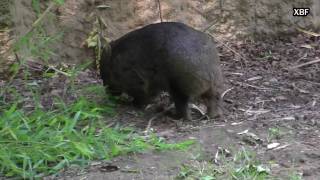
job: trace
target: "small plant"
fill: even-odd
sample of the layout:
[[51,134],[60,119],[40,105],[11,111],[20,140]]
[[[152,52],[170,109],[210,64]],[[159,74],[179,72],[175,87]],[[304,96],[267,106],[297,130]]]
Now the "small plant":
[[268,135],[267,139],[269,143],[270,142],[274,139],[279,139],[283,136],[283,132],[279,129],[281,128],[275,127],[271,127],[273,128],[269,128],[268,131]]
[[257,161],[253,153],[243,148],[243,149],[238,153],[231,159],[226,159],[219,165],[206,161],[194,161],[186,165],[182,165],[180,173],[176,179],[190,179],[211,180],[222,179],[251,180],[262,180],[266,179],[270,177],[270,170],[266,167]]
[[259,58],[265,60],[263,59],[268,60],[270,59],[274,57],[272,56],[274,56],[272,51],[270,50],[266,51],[262,51],[258,54]]
[[289,175],[289,180],[302,180],[302,175],[299,173],[295,172]]

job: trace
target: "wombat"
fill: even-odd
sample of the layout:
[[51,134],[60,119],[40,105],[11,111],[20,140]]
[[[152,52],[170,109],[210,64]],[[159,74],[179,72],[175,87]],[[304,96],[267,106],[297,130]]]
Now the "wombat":
[[179,117],[191,120],[191,114],[188,108],[188,102],[198,97],[203,99],[207,107],[209,117],[221,116],[221,94],[223,87],[223,75],[221,71],[219,57],[213,39],[208,35],[192,28],[184,24],[176,22],[166,22],[148,25],[140,29],[135,30],[112,42],[103,48],[100,63],[100,71],[104,85],[107,85],[110,92],[114,94],[124,92],[133,97],[133,102],[137,105],[144,105],[150,102],[150,100],[162,91],[167,91],[175,104],[177,115]]

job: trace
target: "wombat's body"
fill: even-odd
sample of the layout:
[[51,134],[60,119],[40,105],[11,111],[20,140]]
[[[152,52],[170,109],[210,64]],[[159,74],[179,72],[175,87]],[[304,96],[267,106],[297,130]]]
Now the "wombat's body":
[[134,102],[139,105],[146,104],[161,91],[168,91],[175,104],[178,115],[187,119],[191,118],[188,108],[188,101],[196,97],[200,97],[204,99],[208,108],[208,112],[211,117],[220,114],[220,105],[221,101],[220,97],[223,85],[223,77],[220,67],[220,62],[215,45],[211,37],[204,33],[196,30],[181,23],[168,22],[149,25],[137,30],[130,32],[117,40],[110,43],[111,48],[105,48],[102,54],[100,65],[101,74],[104,84],[108,86],[111,92],[125,92],[134,98]]

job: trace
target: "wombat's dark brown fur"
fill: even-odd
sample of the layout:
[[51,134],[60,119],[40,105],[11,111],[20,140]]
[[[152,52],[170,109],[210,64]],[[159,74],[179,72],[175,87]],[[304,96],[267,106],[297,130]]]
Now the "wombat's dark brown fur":
[[200,97],[205,100],[208,110],[209,117],[213,117],[221,114],[220,106],[222,101],[220,97],[223,86],[223,77],[220,66],[220,62],[214,42],[210,36],[181,23],[171,22],[161,23],[148,25],[140,29],[133,31],[110,43],[110,47],[104,48],[101,59],[100,66],[101,76],[103,80],[104,84],[108,86],[110,91],[114,93],[120,92],[124,92],[133,97],[136,104],[139,105],[147,104],[154,97],[162,91],[168,91],[175,104],[177,115],[187,119],[191,118],[188,102],[194,98]]

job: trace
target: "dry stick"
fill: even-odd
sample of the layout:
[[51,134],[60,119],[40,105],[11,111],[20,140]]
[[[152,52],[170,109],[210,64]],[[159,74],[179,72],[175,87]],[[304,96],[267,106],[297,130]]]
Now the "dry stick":
[[55,67],[49,65],[48,68],[53,70],[63,75],[70,77],[71,75],[67,73],[55,68]]
[[235,88],[232,88],[234,87],[230,88],[226,90],[222,93],[220,98],[223,99],[225,95],[229,92]]
[[257,86],[242,82],[241,85],[244,86],[250,87],[260,90],[273,90],[271,88],[261,87]]
[[17,63],[21,64],[21,61],[17,53],[15,52],[14,51],[15,59],[17,62]]
[[313,32],[302,29],[298,27],[296,28],[299,32],[300,31],[309,35],[311,35],[315,37],[320,37],[320,34],[318,33]]
[[100,17],[102,16],[98,16],[99,25],[102,30],[102,25],[105,26],[103,28],[107,28],[108,26],[106,22]]
[[160,0],[157,0],[158,4],[159,14],[161,22],[162,23],[163,22],[162,13]]
[[214,21],[210,23],[211,24],[202,31],[207,33],[208,30],[212,28],[210,27],[212,27],[216,24],[218,20],[214,20]]
[[0,29],[0,32],[8,32],[12,30],[13,29]]
[[320,62],[320,59],[316,59],[314,60],[313,60],[309,62],[303,63],[299,65],[288,68],[288,70],[290,70],[298,68],[309,65],[314,64]]
[[98,63],[96,62],[101,60],[101,50],[102,46],[101,42],[101,38],[104,38],[103,34],[102,29],[103,22],[101,17],[99,17],[101,16],[97,17],[97,20],[99,24],[99,28],[98,33],[99,35],[97,39],[98,47],[98,58],[97,56],[95,63],[97,67]]

